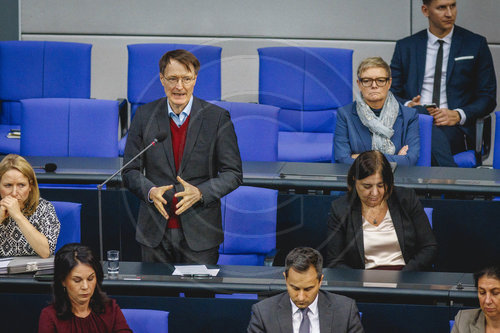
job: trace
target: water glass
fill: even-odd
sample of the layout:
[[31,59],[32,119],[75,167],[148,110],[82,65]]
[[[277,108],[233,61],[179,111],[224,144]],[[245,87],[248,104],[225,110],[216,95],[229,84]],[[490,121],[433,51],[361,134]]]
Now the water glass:
[[108,270],[107,268],[108,275],[118,275],[119,271],[119,251],[117,250],[109,250],[108,252],[107,250],[107,254]]

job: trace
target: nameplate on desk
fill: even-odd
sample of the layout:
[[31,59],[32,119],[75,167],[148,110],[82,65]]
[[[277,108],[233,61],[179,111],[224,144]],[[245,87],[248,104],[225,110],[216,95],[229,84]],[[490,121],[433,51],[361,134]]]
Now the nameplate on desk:
[[397,288],[397,283],[393,283],[375,282],[363,282],[363,287],[383,288]]

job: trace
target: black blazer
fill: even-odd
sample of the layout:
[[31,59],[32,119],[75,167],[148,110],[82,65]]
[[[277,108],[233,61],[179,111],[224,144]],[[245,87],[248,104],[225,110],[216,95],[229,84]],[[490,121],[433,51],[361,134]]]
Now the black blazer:
[[[320,290],[318,296],[318,308],[320,327],[320,332],[343,333],[364,333],[359,314],[355,301],[347,297],[327,292]],[[292,313],[292,308],[289,293],[285,292],[266,299],[252,306],[252,314],[247,333],[286,333],[293,332]]]
[[[393,193],[387,200],[388,206],[406,265],[403,270],[430,270],[437,253],[437,244],[428,219],[414,190],[410,189],[394,187]],[[332,203],[328,221],[328,237],[326,263],[328,267],[346,267],[360,269],[364,269],[364,249],[362,223],[361,203],[357,197],[351,208],[348,201],[348,195],[336,200]]]
[[175,185],[175,190],[166,191],[164,195],[169,206],[172,202],[173,195],[183,189],[176,179],[177,175],[200,190],[203,196],[203,203],[199,202],[179,216],[187,245],[194,251],[202,251],[218,246],[223,240],[220,204],[220,198],[237,188],[242,183],[242,165],[235,132],[228,111],[198,98],[194,97],[191,111],[184,152],[178,173],[175,168],[166,98],[162,98],[139,107],[130,126],[123,162],[125,164],[157,137],[160,132],[165,131],[169,134],[165,140],[148,150],[141,159],[135,160],[123,171],[122,175],[125,186],[141,200],[135,238],[139,243],[151,247],[156,247],[162,239],[166,228],[167,222],[148,199],[149,190],[154,186]]

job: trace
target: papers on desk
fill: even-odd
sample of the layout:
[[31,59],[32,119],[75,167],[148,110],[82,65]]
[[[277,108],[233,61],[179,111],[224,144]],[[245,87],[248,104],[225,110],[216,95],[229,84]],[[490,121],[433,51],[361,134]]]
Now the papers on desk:
[[0,259],[0,274],[14,274],[31,272],[35,272],[39,270],[43,270],[50,269],[54,267],[54,257],[44,259],[37,256],[24,256],[22,257],[8,258],[4,258]]
[[218,275],[219,269],[209,269],[204,265],[178,265],[180,266],[174,265],[175,269],[172,275],[174,275],[188,277],[200,278],[205,277],[214,277]]

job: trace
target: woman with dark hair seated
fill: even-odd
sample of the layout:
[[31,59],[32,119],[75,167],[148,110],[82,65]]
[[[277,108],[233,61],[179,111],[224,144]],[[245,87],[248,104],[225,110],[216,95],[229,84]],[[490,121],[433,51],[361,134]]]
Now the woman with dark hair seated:
[[477,290],[480,307],[480,309],[476,309],[462,310],[458,312],[455,318],[455,322],[451,332],[454,333],[464,333],[475,332],[479,333],[490,332],[500,332],[500,265],[494,265],[486,268],[474,274],[474,279]]
[[437,251],[437,245],[426,214],[413,189],[395,187],[392,170],[388,161],[382,153],[377,151],[367,151],[359,155],[351,166],[347,178],[348,191],[347,195],[334,201],[331,206],[328,222],[328,239],[326,261],[328,267],[343,267],[361,269],[425,270],[430,270]]
[[80,332],[132,332],[129,327],[119,307],[114,300],[109,299],[102,290],[103,274],[102,267],[89,248],[80,244],[72,243],[65,245],[56,253],[54,263],[53,303],[42,310],[39,321],[39,333],[52,332],[69,332],[73,333]]
[[8,154],[0,163],[0,257],[27,256],[39,255],[40,257],[47,258],[54,252],[60,229],[60,224],[53,206],[50,202],[41,198],[34,170],[31,166],[23,157],[13,154]]

